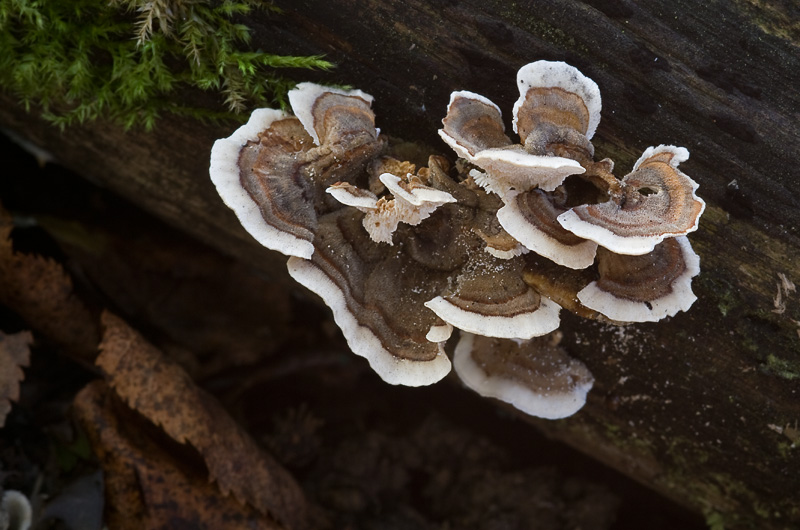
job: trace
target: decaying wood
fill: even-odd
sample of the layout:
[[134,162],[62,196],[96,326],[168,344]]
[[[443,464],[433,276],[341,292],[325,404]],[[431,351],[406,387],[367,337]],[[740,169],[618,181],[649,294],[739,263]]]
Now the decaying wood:
[[[463,0],[349,1],[289,0],[275,2],[286,11],[280,18],[256,19],[256,45],[287,54],[324,53],[340,66],[324,79],[353,85],[375,95],[378,124],[384,132],[448,152],[436,136],[451,90],[464,89],[483,94],[500,105],[507,120],[516,94],[515,71],[535,59],[565,60],[599,83],[603,98],[603,117],[595,139],[598,158],[608,156],[617,161],[617,175],[623,175],[646,147],[663,143],[687,146],[693,157],[680,168],[700,183],[699,193],[709,204],[698,232],[690,236],[704,270],[694,284],[699,300],[689,312],[662,323],[612,327],[563,314],[564,346],[592,370],[597,381],[585,410],[567,421],[535,422],[540,428],[698,511],[721,515],[729,527],[792,527],[800,523],[796,499],[800,453],[800,295],[792,286],[800,283],[800,92],[800,34],[790,3],[751,1],[719,2],[599,0],[522,2]],[[218,248],[273,275],[282,275],[284,258],[257,246],[218,198],[207,176],[208,154],[214,138],[227,136],[235,127],[212,127],[186,121],[162,121],[154,133],[127,132],[102,122],[60,133],[2,96],[0,124],[52,152],[65,165]]]

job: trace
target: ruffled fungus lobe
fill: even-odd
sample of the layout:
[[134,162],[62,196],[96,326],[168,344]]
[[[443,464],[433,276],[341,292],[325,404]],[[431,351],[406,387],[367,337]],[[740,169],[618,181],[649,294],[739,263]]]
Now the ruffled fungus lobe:
[[364,229],[358,212],[345,208],[325,216],[321,221],[316,241],[317,250],[310,260],[293,257],[288,262],[290,276],[319,296],[331,309],[336,322],[354,353],[367,359],[373,369],[388,383],[412,386],[428,385],[440,380],[450,371],[450,362],[443,350],[444,333],[434,331],[433,339],[443,339],[432,343],[427,336],[432,328],[447,326],[436,315],[426,310],[422,304],[437,293],[446,278],[446,273],[437,273],[415,265],[407,254],[372,241]]
[[582,408],[585,403],[587,394],[593,385],[594,379],[584,364],[570,357],[563,348],[559,347],[560,333],[521,343],[515,341],[489,338],[463,333],[455,351],[453,363],[456,372],[465,385],[483,396],[499,399],[530,415],[548,419],[558,419],[570,416]]
[[[282,149],[283,137],[298,137],[293,147],[298,151],[304,148],[306,143],[310,145],[310,139],[300,125],[299,121],[280,111],[271,109],[256,109],[246,124],[229,137],[215,142],[211,152],[210,176],[224,202],[234,211],[243,227],[263,246],[293,256],[310,257],[314,250],[312,243],[316,219],[307,208],[303,208],[304,201],[298,199],[303,193],[302,183],[296,185],[291,177],[287,178],[280,177],[277,170],[284,169],[294,172],[292,166],[281,168],[289,160],[281,160],[289,151]],[[274,152],[274,160],[268,166],[269,172],[248,167],[240,168],[240,158],[247,160],[257,156],[259,151],[267,151],[265,158]],[[245,183],[257,183],[257,174],[265,185],[259,188]]]
[[526,248],[552,260],[560,265],[574,269],[582,269],[590,266],[594,261],[597,245],[594,241],[581,238],[565,230],[557,221],[558,216],[567,211],[555,195],[538,189],[534,189],[527,192],[508,195],[506,204],[497,212],[497,216],[505,230],[522,244]]
[[[359,158],[358,151],[369,148],[370,144],[376,140],[378,132],[374,125],[374,114],[371,110],[372,96],[358,90],[341,90],[309,83],[301,83],[289,93],[290,104],[297,118],[311,137],[316,145],[325,145],[347,154],[348,159]],[[372,158],[372,152],[365,157]]]
[[446,116],[443,120],[443,128],[438,132],[442,138],[459,156],[472,162],[477,154],[481,151],[509,146],[513,143],[506,134],[499,107],[488,99],[482,96],[466,91],[456,91],[451,94]]
[[699,259],[685,236],[666,240],[648,254],[637,256],[618,255],[602,248],[598,253],[598,269],[600,278],[583,288],[577,295],[582,304],[601,313],[612,320],[620,322],[654,322],[688,309],[696,299],[691,289],[691,279],[700,273]]
[[522,143],[529,152],[547,154],[556,150],[556,145],[570,158],[579,159],[583,156],[591,157],[595,151],[589,142],[600,122],[601,100],[598,85],[575,68],[562,62],[537,61],[524,66],[518,71],[517,80],[520,96],[514,107],[514,131],[518,133]]
[[705,204],[695,196],[696,184],[676,167],[689,156],[685,149],[669,146],[650,147],[622,182],[612,174],[612,160],[595,161],[591,139],[599,123],[601,103],[598,85],[566,63],[539,61],[522,67],[516,78],[520,94],[512,113],[519,144],[506,135],[500,109],[485,97],[464,90],[452,93],[440,136],[462,159],[453,167],[441,156],[430,156],[427,168],[402,160],[376,128],[369,94],[304,83],[288,94],[294,114],[262,109],[229,138],[217,141],[212,151],[211,177],[226,204],[232,208],[244,226],[261,244],[289,255],[289,274],[324,300],[353,352],[367,359],[373,369],[388,383],[413,386],[433,384],[450,372],[451,364],[444,347],[455,327],[461,334],[453,362],[465,383],[482,394],[507,401],[529,414],[549,418],[569,416],[581,407],[592,384],[591,373],[549,339],[537,339],[557,329],[561,307],[582,317],[617,322],[654,321],[688,309],[694,300],[689,283],[699,271],[699,260],[683,235],[695,229]]
[[651,252],[655,246],[666,238],[684,235],[697,229],[699,219],[705,208],[705,202],[696,196],[697,183],[677,169],[678,164],[688,159],[689,153],[685,148],[665,145],[648,148],[635,164],[632,172],[622,179],[622,194],[604,203],[578,206],[560,215],[558,219],[562,226],[577,236],[592,240],[617,254],[639,255]]

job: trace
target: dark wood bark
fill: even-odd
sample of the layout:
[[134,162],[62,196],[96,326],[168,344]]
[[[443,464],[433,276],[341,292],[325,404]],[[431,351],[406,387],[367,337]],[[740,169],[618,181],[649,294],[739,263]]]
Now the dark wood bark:
[[[699,193],[709,206],[692,241],[702,260],[702,274],[693,282],[699,299],[691,310],[662,323],[612,327],[564,315],[564,345],[591,368],[597,380],[586,408],[572,419],[555,422],[534,421],[540,428],[698,511],[723,514],[728,526],[790,528],[800,524],[797,496],[800,464],[800,322],[800,294],[780,287],[784,279],[800,284],[800,38],[797,7],[791,1],[714,2],[601,0],[488,1],[484,0],[352,0],[281,0],[282,17],[251,20],[257,29],[255,44],[268,50],[297,54],[324,53],[339,65],[333,73],[315,74],[314,79],[350,84],[374,95],[379,127],[386,133],[448,151],[436,136],[451,90],[464,89],[485,95],[500,105],[507,120],[516,97],[515,72],[522,65],[536,59],[565,60],[599,83],[603,98],[602,120],[595,139],[598,157],[611,157],[622,176],[646,147],[663,143],[687,146],[693,157],[680,168],[700,183]],[[256,245],[216,195],[206,173],[212,140],[228,135],[235,127],[205,126],[187,121],[162,121],[153,133],[130,132],[102,122],[60,133],[2,96],[0,124],[52,152],[60,162],[202,240],[274,275],[284,274],[282,257]]]

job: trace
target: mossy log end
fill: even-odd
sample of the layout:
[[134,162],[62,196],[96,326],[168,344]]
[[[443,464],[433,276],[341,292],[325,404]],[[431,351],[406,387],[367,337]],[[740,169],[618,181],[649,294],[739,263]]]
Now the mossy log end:
[[[691,241],[701,257],[702,272],[693,285],[699,300],[690,311],[661,323],[613,327],[563,315],[564,345],[591,368],[597,380],[586,408],[570,420],[536,423],[540,428],[731,528],[798,528],[800,519],[797,495],[800,478],[800,295],[785,286],[800,282],[800,37],[797,9],[791,2],[753,0],[697,2],[654,0],[643,4],[627,0],[545,0],[537,2],[488,0],[351,0],[279,0],[282,17],[250,20],[257,29],[254,43],[277,53],[323,53],[340,66],[324,79],[353,85],[374,95],[379,127],[392,135],[446,149],[436,136],[451,90],[464,89],[486,95],[504,109],[507,120],[516,96],[515,71],[535,59],[565,60],[599,84],[605,105],[595,141],[598,157],[611,156],[622,176],[646,147],[663,143],[688,147],[693,157],[680,168],[700,183],[699,193],[710,205]],[[179,120],[162,120],[153,133],[126,132],[101,122],[61,133],[23,110],[6,94],[0,106],[0,124],[50,151],[60,162],[216,247],[273,274],[283,274],[283,258],[256,245],[218,198],[207,176],[208,154],[214,138],[227,136],[235,127],[211,127]]]

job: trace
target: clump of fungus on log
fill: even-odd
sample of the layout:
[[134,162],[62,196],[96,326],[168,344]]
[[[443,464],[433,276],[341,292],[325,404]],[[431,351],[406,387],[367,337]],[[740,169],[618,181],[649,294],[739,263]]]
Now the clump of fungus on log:
[[530,415],[548,418],[568,417],[582,407],[593,382],[589,369],[559,346],[559,313],[562,307],[581,316],[616,323],[655,321],[688,309],[694,301],[690,280],[699,273],[699,260],[685,235],[697,229],[705,203],[695,195],[697,184],[677,167],[689,157],[686,148],[662,145],[648,148],[625,178],[615,178],[611,159],[595,160],[591,139],[600,121],[601,99],[597,84],[564,62],[537,61],[520,68],[517,79],[520,96],[513,108],[513,128],[520,141],[515,143],[506,133],[500,108],[484,96],[465,91],[452,92],[440,136],[464,161],[453,166],[442,156],[431,155],[425,168],[391,156],[395,153],[376,127],[371,96],[358,90],[340,90],[303,82],[288,95],[293,113],[260,108],[231,136],[217,141],[212,149],[210,175],[223,201],[234,211],[244,228],[263,245],[288,255],[289,275],[324,299],[353,352],[367,359],[377,374],[391,384],[418,386],[437,382],[450,372],[451,362],[444,347],[455,327],[461,330],[453,361],[462,382],[481,394],[505,401]]

